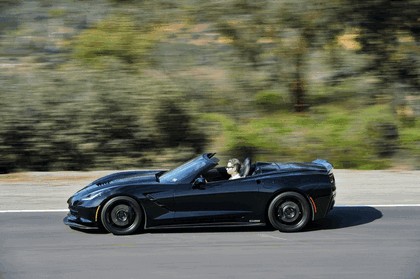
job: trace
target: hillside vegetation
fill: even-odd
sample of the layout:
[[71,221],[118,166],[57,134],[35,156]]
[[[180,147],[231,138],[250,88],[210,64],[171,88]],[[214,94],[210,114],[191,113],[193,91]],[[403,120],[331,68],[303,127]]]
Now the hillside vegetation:
[[380,169],[393,167],[420,169],[420,81],[419,76],[420,0],[410,0],[402,2],[380,0],[351,1],[347,0],[252,1],[246,0],[208,1],[180,0],[110,1],[31,0],[27,1],[0,1],[0,173],[30,170],[41,171],[58,170],[117,169],[163,166],[170,167],[201,152],[210,151],[218,152],[221,158],[251,156],[253,160],[296,161],[326,158],[337,168]]

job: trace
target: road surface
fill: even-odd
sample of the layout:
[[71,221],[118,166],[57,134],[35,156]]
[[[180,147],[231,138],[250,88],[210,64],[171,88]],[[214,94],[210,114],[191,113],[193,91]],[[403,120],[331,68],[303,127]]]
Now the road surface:
[[328,217],[313,224],[302,233],[282,233],[268,229],[225,229],[153,231],[148,233],[129,236],[114,236],[110,234],[86,233],[70,229],[61,222],[66,213],[66,201],[69,196],[93,179],[103,175],[108,172],[82,173],[37,173],[0,175],[0,279],[51,278],[57,279],[64,278],[197,278],[201,279],[226,278],[232,279],[261,278],[377,278],[420,279],[420,172],[366,171],[336,170],[337,190],[337,206]]

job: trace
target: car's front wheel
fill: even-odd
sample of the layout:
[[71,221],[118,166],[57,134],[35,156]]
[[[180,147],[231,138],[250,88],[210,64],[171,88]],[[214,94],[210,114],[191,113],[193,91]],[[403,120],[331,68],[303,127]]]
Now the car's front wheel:
[[103,226],[107,231],[116,235],[124,235],[131,234],[137,231],[142,223],[143,215],[142,211],[139,204],[133,198],[122,196],[111,198],[106,204],[105,204],[101,212],[101,221]]
[[309,204],[305,197],[300,194],[296,192],[284,192],[275,197],[271,202],[268,208],[268,217],[271,224],[274,228],[280,231],[285,232],[294,232],[302,230],[307,224],[309,222],[311,213]]

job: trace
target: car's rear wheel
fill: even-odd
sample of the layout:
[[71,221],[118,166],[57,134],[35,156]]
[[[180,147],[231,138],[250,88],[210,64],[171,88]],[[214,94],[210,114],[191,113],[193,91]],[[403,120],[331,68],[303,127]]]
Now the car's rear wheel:
[[107,231],[116,235],[125,235],[135,233],[139,228],[142,222],[143,218],[143,214],[139,204],[133,198],[122,196],[118,196],[120,197],[115,197],[109,200],[104,206],[101,213],[101,221],[103,226]]
[[296,192],[284,192],[275,197],[271,202],[268,208],[268,217],[271,224],[274,228],[280,231],[285,232],[294,232],[302,230],[306,226],[310,219],[311,213],[309,204],[305,197],[300,194]]

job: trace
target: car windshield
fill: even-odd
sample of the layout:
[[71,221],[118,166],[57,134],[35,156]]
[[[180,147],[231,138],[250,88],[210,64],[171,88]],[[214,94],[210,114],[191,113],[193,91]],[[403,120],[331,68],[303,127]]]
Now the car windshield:
[[[198,174],[204,169],[209,166],[214,166],[218,160],[214,158],[211,162],[208,157],[200,156],[187,162],[176,168],[165,173],[159,178],[160,182],[165,183],[172,183],[185,182],[184,180],[194,179],[192,178]],[[190,180],[186,183],[191,182]]]

